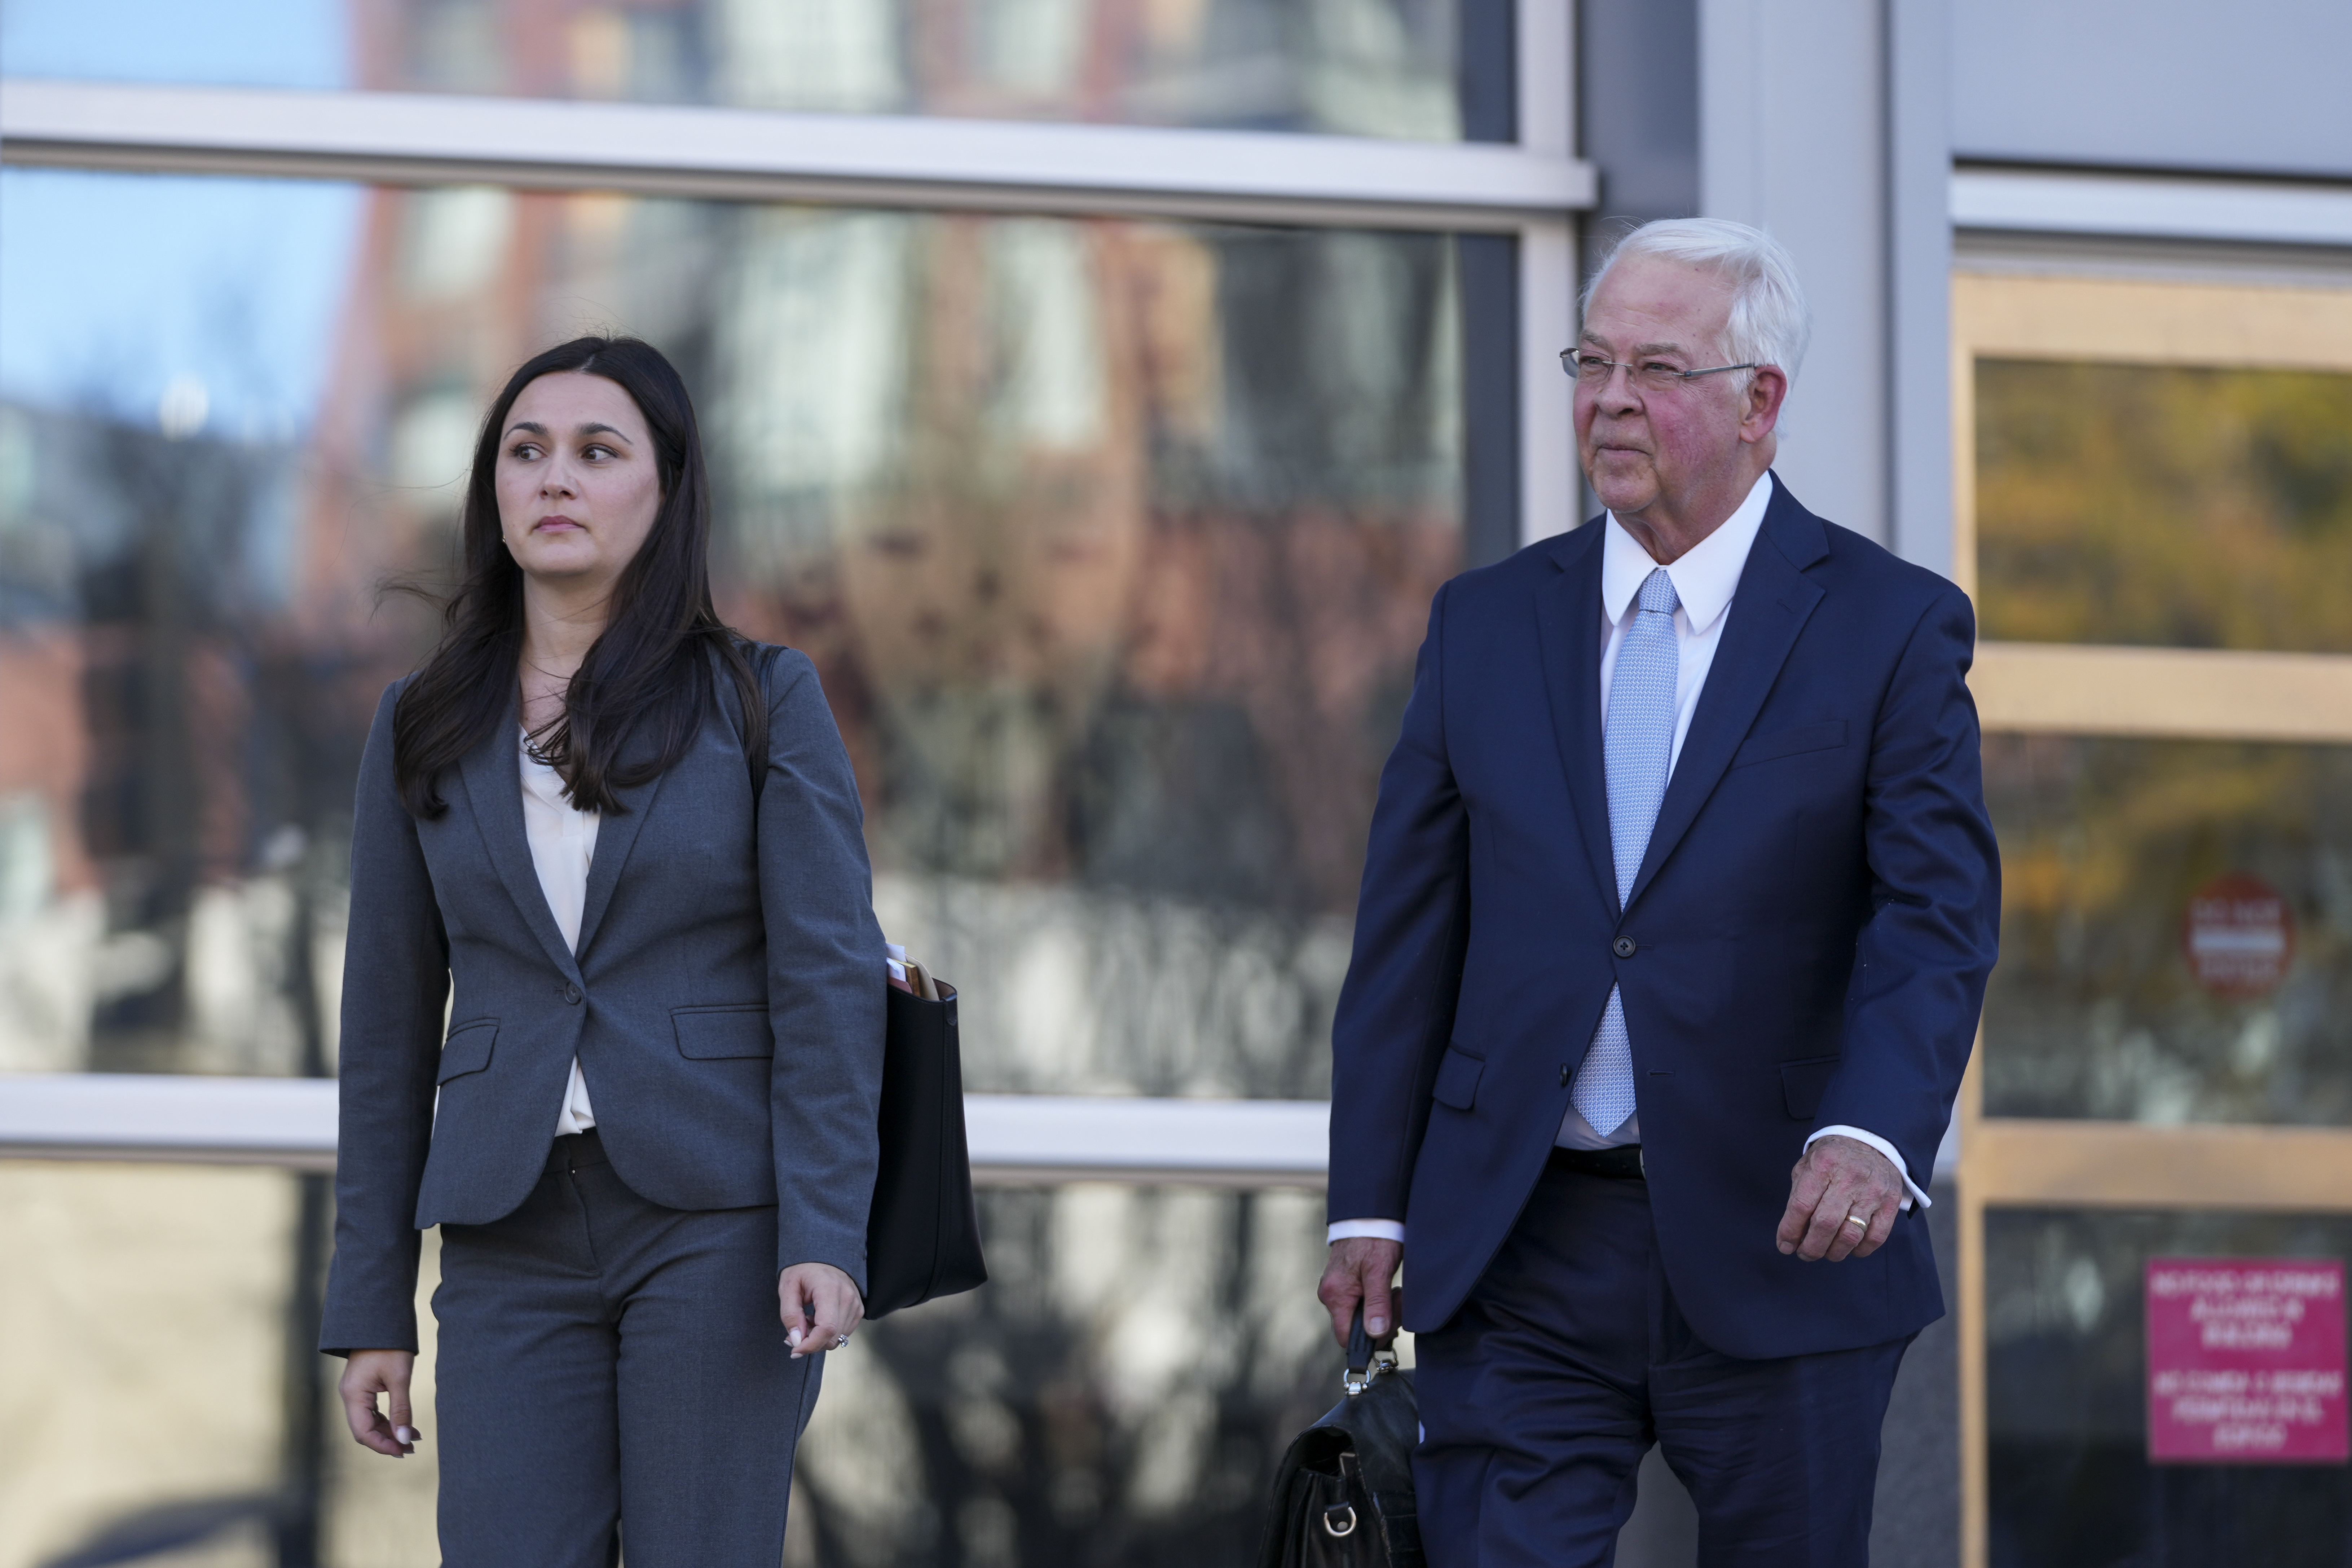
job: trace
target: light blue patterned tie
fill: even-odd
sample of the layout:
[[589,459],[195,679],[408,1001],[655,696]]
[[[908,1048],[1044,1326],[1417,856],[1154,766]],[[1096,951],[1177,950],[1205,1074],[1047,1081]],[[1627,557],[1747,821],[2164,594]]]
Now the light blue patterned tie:
[[[1680,605],[1668,573],[1662,567],[1651,572],[1638,591],[1638,612],[1617,653],[1612,674],[1604,731],[1604,767],[1612,856],[1621,908],[1633,888],[1658,813],[1670,773],[1679,658],[1674,616]],[[1602,1020],[1575,1080],[1571,1100],[1589,1124],[1604,1138],[1615,1131],[1636,1109],[1629,1037],[1620,991],[1612,985]]]

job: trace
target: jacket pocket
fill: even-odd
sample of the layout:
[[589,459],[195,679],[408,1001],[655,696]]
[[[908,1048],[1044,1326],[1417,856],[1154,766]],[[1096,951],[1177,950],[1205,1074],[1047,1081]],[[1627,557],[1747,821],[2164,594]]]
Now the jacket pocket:
[[1433,1097],[1435,1101],[1461,1110],[1470,1110],[1474,1106],[1476,1089],[1486,1064],[1483,1059],[1470,1055],[1456,1047],[1449,1047],[1443,1058],[1433,1087]]
[[1841,719],[1779,731],[1751,739],[1736,754],[1729,767],[1734,769],[1811,752],[1839,748],[1845,744],[1846,723]]
[[773,1057],[774,1042],[766,1004],[683,1006],[671,1011],[679,1054],[693,1060]]
[[436,1083],[446,1084],[453,1079],[482,1071],[490,1064],[499,1021],[495,1018],[478,1018],[453,1026],[441,1051]]
[[1841,1055],[1797,1059],[1779,1064],[1788,1116],[1797,1121],[1810,1121],[1814,1119],[1830,1081],[1842,1062]]

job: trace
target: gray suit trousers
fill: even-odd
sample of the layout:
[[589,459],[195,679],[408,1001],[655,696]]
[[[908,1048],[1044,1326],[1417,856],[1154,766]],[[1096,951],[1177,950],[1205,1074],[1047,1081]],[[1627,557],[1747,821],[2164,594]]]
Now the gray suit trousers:
[[781,1560],[794,1447],[818,1394],[820,1357],[792,1361],[778,1313],[775,1208],[677,1210],[651,1204],[619,1181],[593,1132],[558,1139],[542,1178],[520,1207],[492,1224],[443,1226],[442,1281],[436,1293],[440,1539],[447,1568],[611,1568],[625,1537],[628,1568],[775,1568]]

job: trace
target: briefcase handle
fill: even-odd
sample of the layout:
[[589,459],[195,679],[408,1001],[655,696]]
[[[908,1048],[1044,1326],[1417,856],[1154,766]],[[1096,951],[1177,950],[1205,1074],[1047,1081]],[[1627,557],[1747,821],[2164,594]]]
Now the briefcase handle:
[[1397,1370],[1397,1358],[1393,1348],[1375,1349],[1365,1329],[1363,1306],[1360,1300],[1355,1309],[1350,1329],[1343,1383],[1348,1396],[1351,1398],[1360,1394],[1382,1374]]

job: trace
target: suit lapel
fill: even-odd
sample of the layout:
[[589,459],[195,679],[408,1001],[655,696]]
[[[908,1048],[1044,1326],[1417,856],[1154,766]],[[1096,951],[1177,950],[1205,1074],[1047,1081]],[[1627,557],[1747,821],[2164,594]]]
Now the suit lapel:
[[[609,905],[621,871],[660,790],[666,773],[658,773],[646,783],[614,791],[623,810],[602,816],[586,889],[578,944],[578,952],[585,954]],[[641,723],[622,749],[622,765],[641,765],[650,759],[654,745],[650,724]]]
[[1601,525],[1589,523],[1560,541],[1552,554],[1561,572],[1538,594],[1538,624],[1543,669],[1553,725],[1573,810],[1597,884],[1614,907],[1616,884],[1607,812],[1600,700]]
[[542,890],[530,850],[522,808],[517,718],[510,704],[492,734],[468,752],[457,770],[488,858],[522,918],[559,968],[575,983],[580,977],[572,952],[567,948]]
[[1639,900],[1710,795],[1753,723],[1823,591],[1801,571],[1828,553],[1823,526],[1792,499],[1775,479],[1775,494],[1744,568],[1682,751],[1673,772],[1627,905]]

